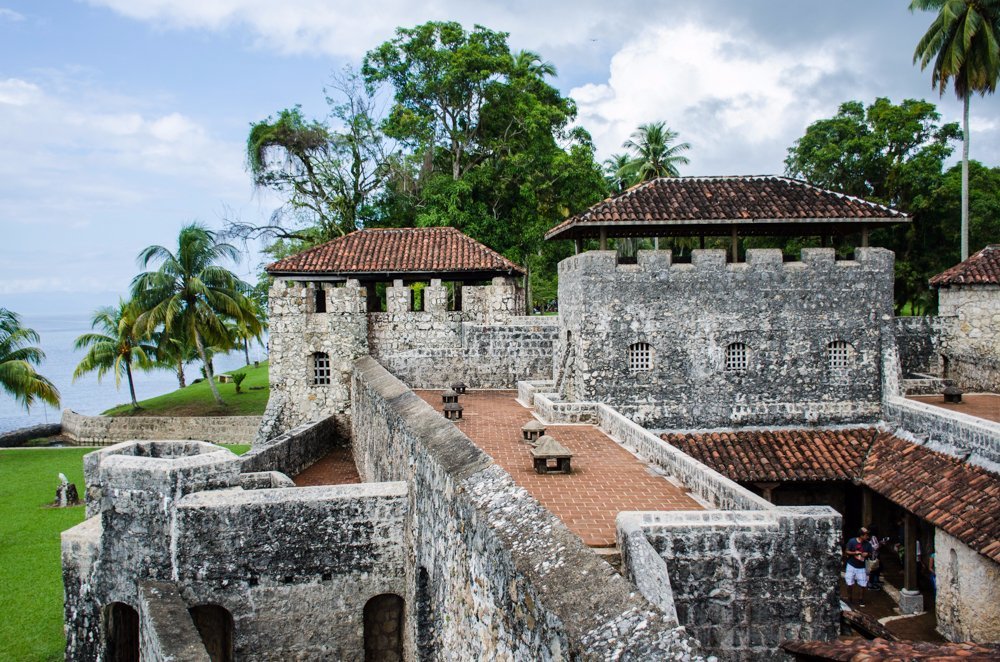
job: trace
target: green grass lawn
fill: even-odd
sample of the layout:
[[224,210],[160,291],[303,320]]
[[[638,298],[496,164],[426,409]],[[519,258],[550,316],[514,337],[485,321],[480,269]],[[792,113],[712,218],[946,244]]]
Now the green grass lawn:
[[64,655],[63,604],[60,546],[60,532],[84,520],[84,506],[61,509],[45,507],[55,499],[55,490],[59,483],[57,473],[62,472],[84,493],[82,457],[93,448],[61,448],[57,449],[20,449],[0,450],[0,660],[62,660]]
[[[0,660],[35,661],[62,660],[64,655],[63,610],[60,533],[84,520],[84,506],[60,509],[46,507],[54,500],[60,471],[76,484],[82,497],[85,491],[81,458],[94,448],[50,448],[46,449],[0,449]],[[224,445],[238,455],[249,450],[249,445]]]
[[217,383],[220,394],[225,402],[225,406],[219,406],[214,400],[208,383],[203,381],[169,393],[139,402],[140,410],[133,410],[131,405],[120,405],[103,413],[107,416],[220,416],[259,415],[264,413],[269,396],[268,363],[263,361],[257,369],[252,366],[238,369],[248,375],[241,385],[241,393],[236,395],[234,383]]

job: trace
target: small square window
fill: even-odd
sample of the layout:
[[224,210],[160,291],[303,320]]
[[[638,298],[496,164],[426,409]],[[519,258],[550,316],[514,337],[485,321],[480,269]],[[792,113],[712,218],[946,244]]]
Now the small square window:
[[729,372],[744,372],[748,369],[749,361],[749,353],[746,344],[737,342],[727,346],[725,356],[725,370]]
[[851,347],[847,342],[840,340],[831,342],[827,346],[827,354],[828,366],[831,371],[842,371],[850,368],[851,362]]
[[328,354],[319,352],[313,354],[313,385],[329,385],[331,380],[331,375],[330,360]]
[[628,363],[630,371],[648,371],[652,369],[652,347],[647,343],[641,342],[630,345],[628,353]]

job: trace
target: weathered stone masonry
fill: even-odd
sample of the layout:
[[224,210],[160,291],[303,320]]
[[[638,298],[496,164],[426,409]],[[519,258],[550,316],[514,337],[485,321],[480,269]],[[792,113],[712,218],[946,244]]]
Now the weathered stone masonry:
[[[592,251],[565,259],[559,266],[560,336],[555,365],[561,394],[569,399],[605,402],[647,428],[671,428],[766,424],[818,424],[877,420],[883,383],[882,362],[884,352],[894,350],[892,304],[893,254],[881,248],[858,248],[855,261],[835,261],[834,249],[803,249],[802,262],[784,263],[778,250],[747,250],[747,263],[727,264],[723,250],[693,251],[692,264],[672,264],[670,251],[639,251],[637,265],[618,264],[614,251]],[[630,370],[629,348],[645,342],[651,351],[651,370]],[[828,345],[837,340],[848,344],[848,363],[844,369],[830,370]],[[727,370],[727,347],[741,342],[746,348],[746,369]]]

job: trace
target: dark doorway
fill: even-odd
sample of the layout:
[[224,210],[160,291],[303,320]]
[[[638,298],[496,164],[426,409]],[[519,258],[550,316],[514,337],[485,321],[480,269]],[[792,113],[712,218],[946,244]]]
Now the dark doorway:
[[364,645],[366,662],[397,662],[402,660],[402,636],[404,601],[400,596],[393,594],[383,594],[371,598],[365,605],[363,614],[364,624]]
[[137,611],[126,603],[115,602],[106,606],[103,611],[103,617],[106,658],[109,662],[139,662],[140,657],[139,648],[139,616]]
[[216,605],[208,604],[190,608],[189,612],[200,635],[205,648],[213,662],[230,662],[234,661],[233,646],[233,619],[229,611],[223,607]]

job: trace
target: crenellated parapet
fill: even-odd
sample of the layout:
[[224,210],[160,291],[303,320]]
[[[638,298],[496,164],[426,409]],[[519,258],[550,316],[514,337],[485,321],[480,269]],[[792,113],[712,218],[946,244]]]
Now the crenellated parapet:
[[690,263],[674,263],[671,251],[639,251],[635,263],[623,263],[613,251],[592,251],[568,258],[559,265],[560,337],[556,379],[562,395],[570,399],[605,402],[625,412],[648,427],[833,423],[877,419],[883,384],[883,353],[892,342],[893,253],[880,248],[858,248],[854,260],[838,260],[833,249],[803,249],[801,261],[785,262],[778,249],[749,249],[745,262],[729,263],[723,250],[694,250]]

